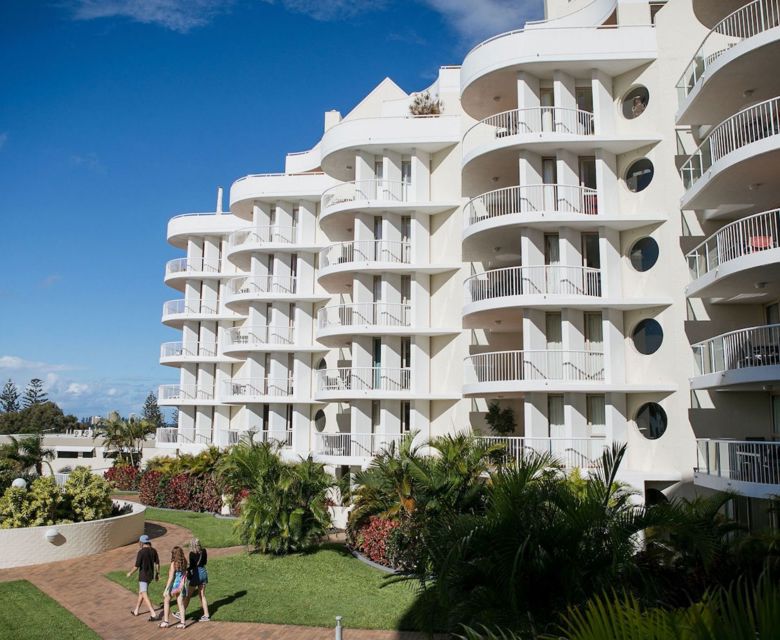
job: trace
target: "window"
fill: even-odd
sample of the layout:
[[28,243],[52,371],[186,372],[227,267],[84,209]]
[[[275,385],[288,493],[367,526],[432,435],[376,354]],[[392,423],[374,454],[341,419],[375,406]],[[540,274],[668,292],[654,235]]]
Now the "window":
[[643,319],[637,324],[632,333],[632,340],[636,349],[642,354],[647,355],[655,353],[660,347],[663,341],[663,331],[661,326],[655,319]]
[[645,237],[636,241],[632,246],[629,252],[629,257],[632,265],[638,272],[645,272],[652,268],[655,264],[659,255],[659,249],[658,245],[654,239],[650,237]]
[[653,179],[654,169],[652,162],[646,157],[636,161],[629,166],[625,178],[626,184],[630,191],[637,193],[642,191],[647,188]]
[[401,434],[409,433],[411,430],[411,422],[410,418],[411,414],[411,405],[410,401],[401,401]]
[[605,397],[602,395],[586,395],[586,419],[590,435],[600,436],[605,434]]
[[410,368],[411,364],[411,338],[407,336],[403,336],[401,339],[401,368]]
[[376,434],[380,428],[381,415],[380,402],[376,400],[371,402],[371,430],[372,434]]
[[780,324],[780,303],[773,303],[765,306],[765,312],[766,324],[770,325],[775,324]]
[[322,432],[326,425],[326,415],[324,411],[320,409],[315,413],[314,420],[315,428],[318,432]]
[[603,349],[603,337],[602,312],[586,312],[584,315],[584,334],[585,350],[592,352],[601,352]]
[[401,179],[403,183],[407,185],[411,184],[412,176],[412,164],[410,160],[402,160],[401,167]]
[[552,438],[564,437],[565,433],[564,414],[564,397],[561,395],[548,395],[548,436]]
[[64,451],[58,450],[56,453],[56,457],[59,459],[66,458],[70,459],[74,458],[78,458],[78,452],[74,451]]
[[652,440],[659,438],[663,435],[667,427],[667,416],[663,408],[657,403],[650,402],[642,405],[636,415],[636,424],[641,434],[646,438]]
[[649,92],[647,88],[643,86],[635,86],[623,97],[622,104],[622,110],[623,116],[627,119],[635,119],[643,114],[649,102]]

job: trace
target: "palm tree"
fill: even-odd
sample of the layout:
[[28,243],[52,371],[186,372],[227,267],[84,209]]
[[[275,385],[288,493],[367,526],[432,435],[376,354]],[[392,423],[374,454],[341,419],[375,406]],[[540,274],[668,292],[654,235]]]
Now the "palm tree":
[[110,452],[115,452],[118,461],[124,461],[137,468],[143,455],[143,447],[146,437],[155,431],[154,425],[144,420],[133,418],[125,420],[113,414],[110,419],[100,423],[95,430],[93,438],[103,438],[105,449]]
[[17,473],[23,474],[33,469],[37,476],[43,476],[43,464],[47,465],[51,474],[53,475],[53,469],[49,461],[55,458],[55,453],[53,449],[43,448],[42,436],[34,436],[19,438],[9,435],[9,442],[0,446],[0,458],[7,460]]

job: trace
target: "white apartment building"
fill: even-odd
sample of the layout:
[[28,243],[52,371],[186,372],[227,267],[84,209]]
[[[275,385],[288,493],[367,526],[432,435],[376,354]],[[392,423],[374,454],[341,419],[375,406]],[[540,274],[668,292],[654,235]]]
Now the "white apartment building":
[[[287,154],[284,173],[245,176],[230,187],[230,212],[213,213],[178,216],[169,222],[168,240],[187,254],[166,267],[166,281],[184,297],[164,304],[163,323],[182,331],[180,341],[162,345],[161,362],[181,369],[180,384],[160,387],[160,403],[179,408],[179,427],[158,432],[157,446],[172,451],[235,443],[246,432],[281,442],[289,457],[312,455],[338,471],[366,465],[374,453],[406,432],[418,431],[421,439],[462,431],[505,441],[511,453],[530,448],[555,453],[570,467],[587,468],[612,441],[629,444],[623,476],[648,499],[660,499],[659,492],[739,488],[755,499],[779,492],[772,425],[780,416],[770,389],[780,374],[780,284],[775,281],[777,215],[773,179],[777,126],[775,76],[767,68],[777,46],[776,0],[733,2],[706,0],[546,0],[546,19],[486,40],[467,54],[461,67],[442,67],[429,93],[442,102],[441,114],[411,115],[411,96],[387,78],[346,115],[327,111],[322,139],[307,152]],[[484,416],[492,403],[515,414],[514,433],[493,435]],[[765,118],[749,139],[733,132],[733,117],[752,123],[752,108]],[[739,226],[739,243],[720,240]],[[735,8],[746,16],[719,22]],[[751,463],[762,477],[744,476]]]

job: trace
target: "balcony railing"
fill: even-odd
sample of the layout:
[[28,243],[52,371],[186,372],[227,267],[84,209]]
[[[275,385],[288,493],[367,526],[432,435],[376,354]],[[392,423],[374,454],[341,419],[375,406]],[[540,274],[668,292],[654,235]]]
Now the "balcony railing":
[[489,445],[503,445],[506,450],[505,461],[510,462],[535,453],[540,454],[551,454],[568,470],[576,468],[586,469],[593,468],[609,445],[605,438],[588,437],[584,438],[517,437],[495,436],[477,436],[477,440]]
[[228,281],[228,291],[233,295],[256,294],[292,294],[296,293],[297,276],[261,275],[254,275],[235,278]]
[[732,370],[774,365],[780,365],[780,324],[774,324],[733,331],[693,345],[696,370],[694,375],[699,376]]
[[340,184],[330,188],[323,193],[321,201],[321,206],[323,210],[335,205],[358,201],[380,201],[390,203],[396,202],[401,203],[408,201],[411,188],[410,182],[379,179],[369,179]]
[[780,134],[780,98],[773,98],[742,110],[719,124],[707,135],[702,143],[681,167],[680,172],[685,188],[690,189],[713,164],[735,150],[750,144]]
[[163,308],[163,316],[188,315],[216,315],[218,312],[218,304],[215,302],[208,302],[198,299],[180,299],[165,302]]
[[399,434],[344,433],[314,433],[314,455],[344,457],[372,457],[378,454],[383,450],[389,448],[394,442],[397,447],[403,436]]
[[294,327],[290,326],[256,325],[231,328],[227,330],[225,339],[227,346],[253,346],[276,345],[288,345],[294,343]]
[[586,351],[541,350],[507,351],[476,354],[465,358],[465,384],[516,381],[548,381],[587,382],[604,380],[604,356],[602,352]]
[[214,389],[213,385],[184,384],[168,384],[159,386],[158,399],[162,401],[183,401],[214,400]]
[[166,276],[177,274],[194,272],[216,274],[220,273],[220,264],[219,260],[202,258],[179,258],[166,262]]
[[186,344],[182,342],[166,342],[161,345],[160,358],[190,357],[217,357],[217,348],[216,343],[195,342]]
[[377,262],[401,264],[408,264],[411,260],[411,243],[400,241],[372,240],[342,242],[332,245],[320,251],[320,269],[345,263],[362,262]]
[[[700,473],[735,481],[761,484],[780,485],[780,442],[697,439],[697,466]],[[779,487],[776,493],[780,493]]]
[[295,244],[297,240],[297,226],[264,225],[266,226],[250,227],[238,230],[231,233],[228,240],[230,248],[234,248],[248,244],[263,244],[267,243],[280,244]]
[[696,279],[717,268],[726,262],[780,246],[780,210],[772,210],[747,217],[728,224],[704,241],[686,256],[692,277]]
[[199,444],[208,445],[212,444],[209,438],[201,434],[196,433],[194,429],[182,430],[176,427],[170,428],[158,428],[155,435],[156,443],[169,444]]
[[527,213],[544,212],[572,213],[588,215],[598,215],[597,190],[589,187],[559,184],[534,184],[509,187],[488,192],[470,200],[464,208],[466,226],[488,219],[507,215]]
[[771,29],[780,27],[780,0],[755,0],[738,9],[723,19],[708,33],[678,82],[677,87],[681,100],[686,98],[696,86],[706,71],[721,55],[740,42]]
[[406,327],[411,325],[411,304],[394,304],[378,302],[376,303],[363,303],[331,305],[318,310],[318,325],[320,329],[339,327],[366,326],[397,327]]
[[294,382],[292,377],[277,378],[269,377],[264,378],[256,378],[234,379],[225,382],[226,395],[241,398],[246,398],[266,396],[275,397],[285,397],[294,395]]
[[343,367],[339,368],[318,370],[318,391],[323,392],[356,391],[370,391],[393,392],[408,391],[411,387],[411,370],[407,368],[367,367]]
[[474,275],[465,280],[466,304],[508,296],[539,295],[601,296],[601,275],[599,269],[580,266],[544,265],[501,268]]
[[517,135],[549,133],[588,136],[594,134],[594,113],[578,109],[549,106],[541,106],[507,111],[485,118],[466,131],[463,138],[464,152],[479,146],[492,143],[496,140]]

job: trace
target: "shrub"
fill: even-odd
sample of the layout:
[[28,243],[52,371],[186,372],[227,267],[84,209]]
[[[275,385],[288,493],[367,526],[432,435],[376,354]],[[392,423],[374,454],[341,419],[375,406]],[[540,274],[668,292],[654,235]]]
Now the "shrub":
[[69,476],[63,488],[63,496],[66,502],[69,514],[74,521],[88,521],[110,517],[113,504],[111,498],[112,489],[110,484],[104,479],[97,475],[91,473],[87,467],[77,467]]
[[193,510],[190,503],[190,476],[184,473],[180,473],[170,477],[162,490],[162,502],[161,506],[172,509]]
[[105,472],[104,477],[115,489],[123,491],[137,491],[141,475],[136,467],[124,464],[120,464],[112,467]]
[[425,525],[420,517],[403,517],[398,521],[398,525],[389,530],[385,546],[385,553],[389,566],[401,572],[420,571],[420,564],[425,564],[427,557],[425,545]]
[[161,507],[164,506],[164,494],[165,476],[161,472],[155,471],[148,471],[143,474],[139,483],[139,499],[142,504],[149,506]]
[[216,481],[213,477],[205,475],[191,478],[190,510],[215,513],[219,513],[222,508],[222,494]]
[[388,541],[391,535],[399,526],[399,521],[382,518],[378,516],[371,516],[366,524],[360,527],[354,535],[353,544],[358,551],[374,562],[387,566],[392,566],[388,554]]
[[32,482],[28,489],[8,488],[0,500],[0,528],[11,528],[50,525],[58,522],[62,514],[64,502],[63,496],[52,477],[39,477]]

